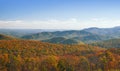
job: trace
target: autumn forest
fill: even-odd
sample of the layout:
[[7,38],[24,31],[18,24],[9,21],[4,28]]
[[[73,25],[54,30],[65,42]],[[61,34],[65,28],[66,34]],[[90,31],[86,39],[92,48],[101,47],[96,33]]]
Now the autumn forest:
[[[75,39],[73,39],[67,40],[70,38],[60,38],[65,34],[70,32],[71,35],[74,32],[75,35],[75,31],[69,32],[71,31],[65,31],[67,32],[62,35],[59,35],[60,37],[55,38],[50,41],[51,38],[50,37],[49,41],[45,41],[33,39],[24,38],[20,36],[17,36],[13,34],[12,35],[8,33],[0,34],[0,71],[120,71],[120,56],[119,39],[117,39],[117,42],[114,38],[113,42],[109,42],[113,39],[105,41],[104,40],[98,41],[96,39],[92,38],[88,44],[85,39],[85,41],[80,40],[79,42],[75,41]],[[94,35],[83,31],[78,34],[78,30],[76,34],[77,35],[92,36]],[[43,35],[43,31],[42,33],[37,34],[37,36],[45,37],[48,37],[50,34],[47,33],[47,35],[44,32],[44,36],[41,35]],[[63,40],[67,43],[58,43],[62,41]],[[114,46],[116,47],[107,47],[107,45]],[[35,34],[31,36],[36,38]],[[91,37],[89,37],[88,42],[90,38],[91,39]],[[54,31],[52,34],[55,34]],[[58,33],[57,35],[60,33],[58,32],[56,33]],[[95,39],[96,41],[96,42],[94,41]],[[101,43],[104,42],[104,44]],[[67,34],[66,36],[68,36]],[[74,42],[72,41],[74,40]],[[53,42],[54,40],[54,44]],[[102,47],[103,46],[105,47]]]

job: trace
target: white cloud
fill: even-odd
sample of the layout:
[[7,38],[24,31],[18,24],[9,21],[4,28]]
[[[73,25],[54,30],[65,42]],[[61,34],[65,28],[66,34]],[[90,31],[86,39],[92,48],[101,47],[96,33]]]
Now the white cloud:
[[111,27],[120,26],[120,20],[119,19],[115,19],[105,18],[92,18],[89,22],[89,24],[93,24],[90,26],[94,27],[107,28]]
[[104,28],[109,27],[120,26],[120,20],[113,20],[101,18],[93,18],[89,20],[83,21],[81,21],[75,18],[70,18],[72,19],[64,20],[55,20],[57,19],[46,20],[28,21],[17,20],[11,21],[5,21],[1,20],[0,23],[0,28],[6,28],[21,29],[26,29],[24,28],[28,29],[32,29],[30,28],[35,29],[81,29],[91,27],[99,27]]

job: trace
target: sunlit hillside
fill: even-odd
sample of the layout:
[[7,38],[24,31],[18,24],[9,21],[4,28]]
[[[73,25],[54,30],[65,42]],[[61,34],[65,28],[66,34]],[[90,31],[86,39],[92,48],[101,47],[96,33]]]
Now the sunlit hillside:
[[[70,45],[54,44],[37,41],[29,40],[0,40],[0,70],[3,71],[35,71],[65,71],[93,71],[100,70],[98,71],[109,70],[116,70],[120,68],[119,65],[119,57],[120,59],[119,52],[119,48],[118,50],[114,49],[108,50],[102,48],[91,46],[86,44],[78,45]],[[113,52],[114,51],[116,52]]]

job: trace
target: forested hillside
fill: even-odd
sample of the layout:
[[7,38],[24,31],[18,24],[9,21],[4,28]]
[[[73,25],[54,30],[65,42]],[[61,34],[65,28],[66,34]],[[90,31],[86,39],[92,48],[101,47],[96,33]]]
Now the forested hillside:
[[[32,34],[24,35],[20,38],[26,39],[39,40],[46,40],[44,41],[54,38],[59,37],[63,37],[69,39],[71,39],[84,42],[85,43],[91,43],[101,41],[107,40],[111,39],[120,38],[120,34],[119,30],[120,32],[120,27],[106,28],[100,28],[92,27],[94,28],[90,28],[81,30],[75,30],[61,31],[47,32],[41,32]],[[60,44],[60,41],[59,42]]]
[[95,34],[106,36],[108,36],[114,38],[120,38],[119,34],[120,36],[120,26],[115,26],[117,27],[109,28],[98,28],[94,27],[92,28],[84,29],[84,31],[86,31],[90,33]]
[[3,34],[16,37],[21,37],[25,35],[38,33],[48,31],[46,32],[58,31],[54,29],[55,30],[49,29],[43,29],[45,30],[41,29],[0,29],[0,33]]
[[104,41],[93,43],[90,45],[97,46],[105,48],[120,48],[120,39],[119,38],[117,39],[112,39]]
[[[74,40],[81,41],[85,43],[89,43],[103,40],[109,39],[110,37],[99,35],[93,34],[83,30],[79,31],[75,30],[72,30],[68,31],[63,31],[49,32],[43,32],[34,34],[26,35],[21,37],[22,39],[26,39],[39,40],[46,40],[44,41],[48,40],[49,42],[49,38],[50,39],[58,37],[61,37]],[[60,44],[60,41],[59,42]]]
[[[87,29],[79,31],[65,31],[47,32],[43,32],[31,34],[30,33],[26,35],[22,34],[19,36],[17,36],[18,35],[19,34],[13,35],[14,37],[9,36],[11,35],[6,35],[0,34],[0,71],[120,71],[120,42],[119,44],[120,39],[116,37],[120,37],[116,34],[116,36],[114,37],[111,36],[113,35],[108,36],[106,32],[100,33],[102,30],[96,28],[90,28],[89,30]],[[91,44],[84,44],[86,43],[93,43]],[[113,33],[111,30],[111,35]],[[22,35],[25,35],[21,37],[19,37]],[[117,31],[120,29],[116,29]],[[16,37],[16,35],[18,38],[14,38]],[[117,38],[115,39],[111,39],[113,38]],[[22,40],[25,39],[27,40]]]
[[0,34],[0,40],[11,40],[16,39],[16,38],[9,36],[5,36],[7,35]]
[[63,37],[55,37],[50,39],[44,40],[41,41],[46,42],[59,44],[85,44],[83,42],[79,40],[80,41],[70,38],[72,39],[67,39]]
[[120,69],[120,58],[119,53],[120,55],[120,49],[109,49],[107,50],[102,48],[91,46],[86,44],[78,45],[71,45],[53,44],[38,41],[26,40],[0,40],[0,71],[106,71],[113,70],[113,71],[117,70],[119,71]]
[[[49,30],[51,29],[47,30],[48,29],[44,30],[46,29],[42,30],[44,29],[21,29],[23,30],[17,29],[0,29],[0,33],[3,34],[5,34],[9,36],[12,36],[23,39],[41,40],[45,40],[46,42],[53,38],[59,37],[63,37],[63,38],[75,40],[84,42],[85,43],[91,43],[101,41],[112,39],[120,38],[120,28],[118,25],[117,27],[109,28],[96,28],[96,27],[84,29],[82,30],[59,30],[61,29],[57,30],[53,29]],[[61,41],[57,41],[59,43],[61,43]],[[56,41],[57,39],[56,40],[54,39]]]
[[120,0],[0,0],[0,71],[120,71]]

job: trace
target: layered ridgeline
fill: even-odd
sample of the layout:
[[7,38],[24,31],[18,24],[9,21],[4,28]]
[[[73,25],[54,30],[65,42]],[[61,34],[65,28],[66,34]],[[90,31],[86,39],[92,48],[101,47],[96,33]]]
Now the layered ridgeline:
[[[50,30],[34,29],[26,29],[20,30],[20,29],[18,30],[14,29],[16,30],[12,29],[13,30],[2,29],[1,28],[0,33],[6,34],[12,36],[23,39],[27,39],[38,40],[48,42],[46,41],[53,43],[54,43],[56,42],[51,41],[53,40],[58,42],[55,43],[62,43],[61,41],[58,41],[58,38],[60,37],[64,38],[69,39],[69,42],[70,40],[72,45],[75,41],[75,44],[79,44],[79,42],[87,43],[91,43],[101,41],[107,40],[111,39],[120,38],[120,27],[108,28],[100,28],[92,27],[94,28],[90,28],[81,30],[70,30],[66,31],[62,30],[63,31],[59,30],[58,31],[56,30]],[[67,43],[69,43],[68,41]]]
[[[76,42],[81,41],[85,43],[91,43],[105,40],[117,38],[120,38],[120,27],[108,28],[93,28],[95,27],[91,28],[85,29],[78,31],[80,30],[73,30],[67,31],[63,31],[49,32],[42,32],[34,34],[26,35],[21,37],[21,38],[26,39],[41,40],[50,41],[50,38],[52,41],[52,39],[56,40],[53,38],[60,37],[61,37],[69,39],[75,40]],[[60,40],[59,44],[61,42]]]
[[46,29],[45,30],[39,29],[0,29],[0,33],[3,34],[16,37],[21,37],[25,35],[38,33],[48,31],[49,32],[56,31],[58,30]]
[[118,27],[108,28],[96,28],[96,27],[85,29],[84,30],[91,33],[100,35],[107,36],[114,38],[120,38],[120,26],[116,26]]
[[[55,42],[56,41],[58,40],[58,38],[55,37],[61,37],[68,39],[74,40],[76,42],[81,42],[81,41],[85,43],[96,42],[96,41],[105,40],[107,37],[106,36],[98,35],[87,32],[83,30],[81,31],[63,31],[49,32],[43,32],[35,34],[27,35],[26,35],[21,38],[26,39],[40,40],[50,41],[50,39],[53,40],[53,38]],[[61,42],[60,40],[59,44]],[[55,39],[56,38],[56,40]]]

